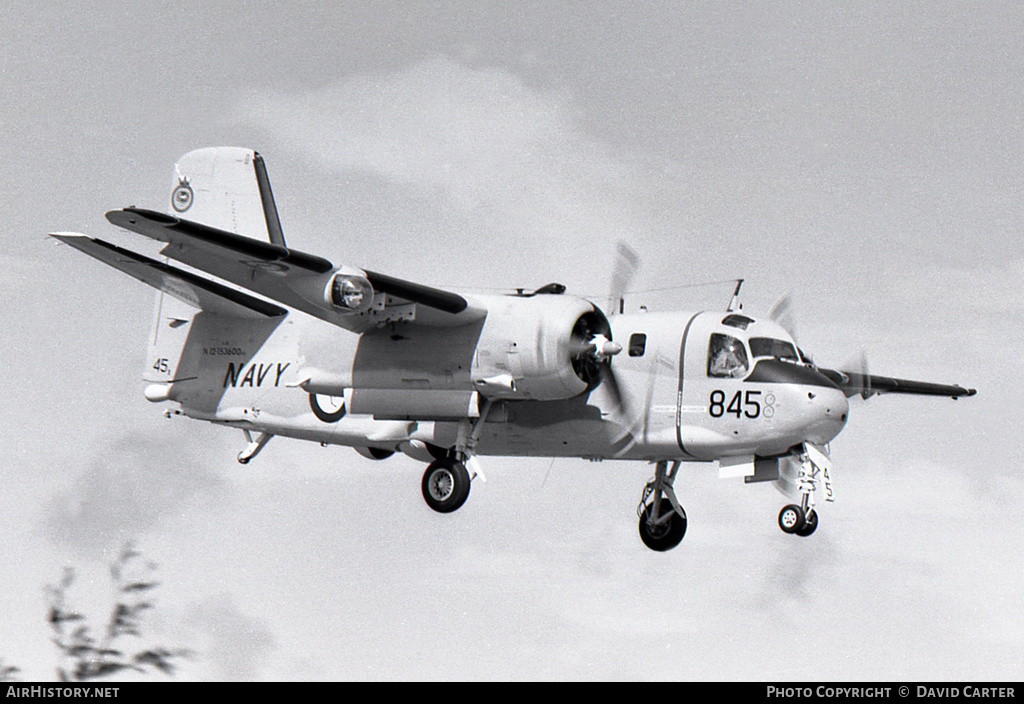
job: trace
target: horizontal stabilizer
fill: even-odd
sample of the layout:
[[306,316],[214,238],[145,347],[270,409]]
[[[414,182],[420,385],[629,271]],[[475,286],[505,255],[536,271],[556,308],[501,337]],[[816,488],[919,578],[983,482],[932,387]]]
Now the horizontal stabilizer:
[[202,310],[238,318],[272,318],[287,315],[286,309],[266,301],[109,243],[76,233],[56,233],[51,236],[159,290]]
[[958,385],[948,385],[886,377],[861,373],[818,368],[818,371],[837,384],[848,397],[860,394],[866,397],[871,395],[885,393],[897,393],[918,395],[941,396],[956,398],[975,395],[977,390],[964,388]]

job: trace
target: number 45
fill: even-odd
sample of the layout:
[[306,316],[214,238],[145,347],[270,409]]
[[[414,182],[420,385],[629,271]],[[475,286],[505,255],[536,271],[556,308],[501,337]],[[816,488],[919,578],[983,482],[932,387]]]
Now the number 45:
[[161,373],[165,374],[169,374],[169,360],[166,358],[160,358],[155,361],[152,367],[155,370]]

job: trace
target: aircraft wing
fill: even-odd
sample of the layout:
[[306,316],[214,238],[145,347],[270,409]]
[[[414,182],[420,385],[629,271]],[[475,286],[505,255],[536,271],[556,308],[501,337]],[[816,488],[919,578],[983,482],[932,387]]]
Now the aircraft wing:
[[847,397],[858,395],[867,398],[872,395],[886,393],[895,393],[936,396],[945,396],[957,399],[963,396],[974,396],[977,390],[964,388],[958,385],[948,385],[894,378],[861,373],[818,368],[818,371],[834,382],[843,390]]
[[[275,243],[258,240],[154,211],[134,208],[109,211],[105,216],[114,225],[166,243],[161,254],[283,304],[348,329],[360,330],[383,321],[411,319],[409,303],[424,306],[444,315],[416,315],[417,320],[429,320],[437,324],[462,324],[483,315],[485,311],[474,309],[461,295],[372,272],[334,266],[329,260]],[[325,300],[324,291],[334,275],[340,271],[365,276],[376,293],[370,316],[356,316],[338,311]]]
[[234,289],[106,242],[76,233],[56,233],[51,236],[159,290],[200,309],[232,317],[265,319],[285,316],[288,311],[284,308]]

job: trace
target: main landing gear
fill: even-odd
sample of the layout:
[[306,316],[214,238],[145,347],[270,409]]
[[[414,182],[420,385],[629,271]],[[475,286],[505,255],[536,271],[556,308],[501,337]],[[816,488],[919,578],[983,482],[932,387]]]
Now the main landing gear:
[[667,460],[657,461],[655,477],[645,486],[640,504],[637,510],[639,518],[639,531],[641,539],[648,548],[661,552],[669,550],[677,546],[685,535],[687,524],[686,514],[675,495],[673,486],[681,461],[674,461],[669,471]]
[[446,457],[435,461],[428,466],[423,476],[422,483],[422,491],[424,499],[430,508],[441,513],[450,513],[461,507],[469,496],[471,482],[471,476],[465,465],[461,462]]
[[485,421],[493,404],[493,399],[486,399],[478,417],[474,419],[464,418],[460,424],[456,444],[444,457],[437,457],[425,470],[421,484],[422,494],[428,506],[435,511],[442,513],[452,513],[464,504],[469,495],[472,480],[478,476],[485,481],[485,477],[474,459],[475,449]]

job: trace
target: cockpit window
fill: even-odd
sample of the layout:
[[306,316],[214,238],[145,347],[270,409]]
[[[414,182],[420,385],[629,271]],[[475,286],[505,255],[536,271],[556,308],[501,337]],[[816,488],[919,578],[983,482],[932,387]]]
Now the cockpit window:
[[773,357],[777,359],[797,362],[800,358],[795,347],[790,343],[785,341],[769,338],[751,338],[749,341],[752,354],[754,358],[761,357]]
[[732,314],[722,319],[722,324],[728,326],[737,328],[742,330],[746,330],[748,325],[754,322],[753,319],[743,315],[737,314]]
[[644,355],[646,346],[646,334],[642,333],[633,333],[629,339],[628,355],[631,357],[639,357]]
[[736,338],[723,334],[713,333],[710,338],[708,357],[708,376],[713,377],[739,378],[745,376],[748,370],[748,360],[746,349],[741,341]]

